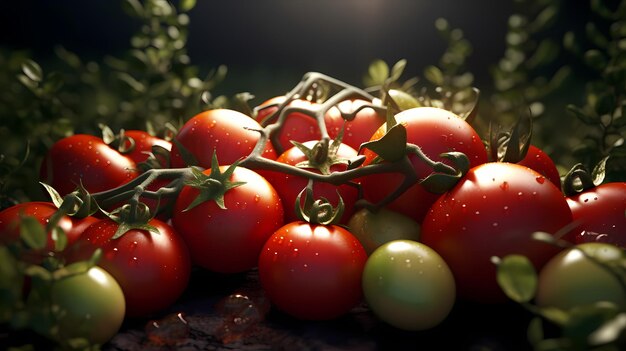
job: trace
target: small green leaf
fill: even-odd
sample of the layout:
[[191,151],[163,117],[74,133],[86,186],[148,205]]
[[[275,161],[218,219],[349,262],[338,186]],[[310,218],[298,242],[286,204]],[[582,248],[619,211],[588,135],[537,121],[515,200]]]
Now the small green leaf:
[[598,124],[599,118],[594,114],[589,114],[579,107],[572,104],[570,104],[566,106],[566,111],[573,115],[577,118],[582,122],[589,125],[594,125]]
[[593,22],[588,22],[585,28],[587,37],[589,38],[592,43],[603,50],[607,50],[606,49],[609,44],[609,40],[596,26]]
[[44,188],[50,197],[54,205],[58,208],[60,208],[63,202],[63,197],[51,186],[45,183],[41,182],[40,183]]
[[139,0],[123,0],[125,1],[121,4],[123,5],[123,9],[128,13],[132,15],[140,18],[145,16],[145,11],[143,6]]
[[606,67],[608,62],[606,56],[602,52],[598,50],[593,49],[585,52],[584,55],[584,59],[585,63],[594,69],[601,71]]
[[196,0],[181,0],[180,5],[180,7],[181,11],[185,12],[189,11],[194,8],[196,4]]
[[51,231],[51,237],[55,245],[54,250],[58,252],[59,252],[63,251],[66,247],[68,242],[67,236],[65,232],[61,227],[55,226]]
[[529,323],[527,330],[527,338],[531,345],[535,345],[544,340],[543,323],[542,319],[539,317],[534,317]]
[[367,148],[375,152],[384,160],[392,162],[397,161],[405,157],[406,153],[407,132],[405,127],[401,124],[397,124],[387,131],[383,137],[377,140],[365,142],[361,146],[361,148]]
[[541,11],[530,25],[531,31],[536,32],[534,33],[544,31],[549,27],[553,25],[556,20],[559,13],[559,9],[557,5],[548,6]]
[[43,78],[43,72],[40,66],[34,61],[29,59],[22,63],[22,72],[31,80],[35,82],[41,82]]
[[569,318],[567,323],[563,327],[563,335],[576,343],[584,345],[587,343],[588,336],[607,322],[616,317],[620,311],[619,312],[619,307],[612,303],[602,302],[589,304],[573,307],[569,312]]
[[43,281],[49,281],[53,278],[52,273],[43,267],[38,265],[31,265],[25,268],[24,274],[30,277],[41,279]]
[[370,65],[368,69],[369,76],[368,77],[368,85],[372,86],[377,85],[383,85],[389,76],[389,68],[386,62],[382,60],[378,59],[378,60],[373,61]]
[[610,156],[606,156],[597,163],[594,167],[591,174],[593,183],[596,186],[602,184],[606,176],[606,164]]
[[20,223],[20,235],[22,239],[26,244],[29,248],[36,249],[42,249],[46,246],[47,240],[47,235],[44,226],[40,223],[34,217],[30,216],[22,216]]
[[391,76],[389,77],[389,81],[394,82],[398,81],[400,77],[404,71],[405,68],[407,63],[407,60],[403,59],[397,62],[392,68],[391,72]]
[[535,295],[537,287],[537,274],[533,265],[527,257],[520,255],[508,255],[503,258],[497,266],[497,274],[496,278],[498,283],[508,297],[519,303],[524,303],[530,301]]
[[444,84],[444,77],[443,73],[438,67],[431,65],[425,69],[424,74],[425,78],[432,83],[437,86],[443,86]]
[[622,336],[626,336],[626,312],[622,312],[613,318],[606,321],[602,324],[595,330],[589,335],[588,340],[591,345],[603,345],[615,342]]

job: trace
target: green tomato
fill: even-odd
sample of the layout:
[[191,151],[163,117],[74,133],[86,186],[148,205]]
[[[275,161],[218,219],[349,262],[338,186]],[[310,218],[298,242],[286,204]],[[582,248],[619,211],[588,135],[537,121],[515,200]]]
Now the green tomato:
[[116,280],[107,272],[100,267],[94,266],[84,273],[70,275],[54,282],[51,288],[51,302],[53,307],[57,312],[58,337],[60,341],[76,338],[85,338],[92,344],[102,344],[108,341],[119,331],[125,316],[125,302],[122,290]]
[[398,240],[402,239],[418,241],[420,233],[420,226],[417,222],[410,218],[394,211],[383,208],[374,213],[366,209],[362,209],[353,214],[349,220],[348,225],[349,230],[357,237],[369,255],[376,249],[383,244],[393,240]]
[[626,258],[625,251],[616,246],[605,243],[583,243],[567,249],[554,256],[540,271],[536,299],[537,305],[544,307],[553,307],[566,310],[579,306],[605,301],[613,303],[622,309],[626,309],[626,292],[615,275],[597,262],[612,264],[617,268],[620,260],[624,262]]
[[[401,90],[393,89],[388,90],[389,95],[402,111],[417,107],[421,107],[421,105],[417,99],[408,93]],[[374,104],[382,105],[382,101],[376,97],[373,101]]]
[[429,329],[438,325],[446,318],[452,309],[456,298],[455,282],[452,274],[447,264],[436,252],[425,245],[415,241],[407,240],[395,240],[384,244],[374,251],[367,261],[364,269],[362,282],[365,299],[373,313],[383,321],[399,329],[415,331]]

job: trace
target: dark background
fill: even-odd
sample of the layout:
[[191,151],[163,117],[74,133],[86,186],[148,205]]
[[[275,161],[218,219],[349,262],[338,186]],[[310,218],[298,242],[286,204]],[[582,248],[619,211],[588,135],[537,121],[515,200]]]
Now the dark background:
[[[445,49],[445,43],[438,35],[434,25],[436,18],[446,18],[452,27],[461,29],[474,48],[467,69],[475,74],[477,87],[490,83],[489,69],[503,54],[508,17],[521,7],[513,1],[481,0],[464,1],[452,0],[425,1],[419,0],[232,0],[225,1],[198,0],[196,7],[189,12],[190,18],[188,52],[192,63],[205,72],[222,63],[230,68],[226,81],[217,88],[222,93],[249,91],[264,98],[289,90],[307,71],[318,71],[358,85],[370,62],[379,57],[391,64],[404,57],[408,62],[405,77],[421,76],[425,66],[437,63]],[[120,1],[104,0],[38,0],[0,1],[0,47],[12,50],[26,50],[43,63],[53,57],[53,46],[60,45],[86,59],[100,60],[106,55],[115,55],[130,48],[130,37],[138,27],[138,22],[124,13]],[[587,15],[587,1],[562,1],[561,17],[554,33],[556,37],[567,27],[582,27]]]

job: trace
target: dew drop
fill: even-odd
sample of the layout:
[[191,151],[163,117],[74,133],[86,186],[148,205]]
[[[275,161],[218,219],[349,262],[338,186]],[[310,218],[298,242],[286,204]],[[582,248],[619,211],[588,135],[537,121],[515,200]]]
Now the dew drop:
[[509,187],[509,185],[507,181],[504,181],[500,186],[501,189],[503,190],[507,190]]
[[535,179],[539,184],[543,184],[545,181],[545,177],[541,176],[537,176]]
[[254,201],[257,202],[261,201],[260,200],[260,196],[261,195],[257,194],[254,196]]
[[521,196],[523,195],[523,192],[517,192],[519,193],[516,195]]
[[475,211],[475,214],[478,215],[480,214],[480,211]]

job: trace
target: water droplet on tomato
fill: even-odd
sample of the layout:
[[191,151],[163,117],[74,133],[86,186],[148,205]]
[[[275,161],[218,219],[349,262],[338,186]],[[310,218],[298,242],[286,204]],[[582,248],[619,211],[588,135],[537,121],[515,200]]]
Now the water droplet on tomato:
[[296,248],[293,249],[292,257],[297,257],[299,254],[299,250]]
[[539,184],[543,184],[545,181],[545,177],[541,176],[537,176],[535,179]]
[[500,186],[501,189],[503,190],[507,190],[509,187],[509,185],[507,181],[504,181]]
[[523,195],[523,192],[517,192],[519,193],[516,195],[521,196]]

